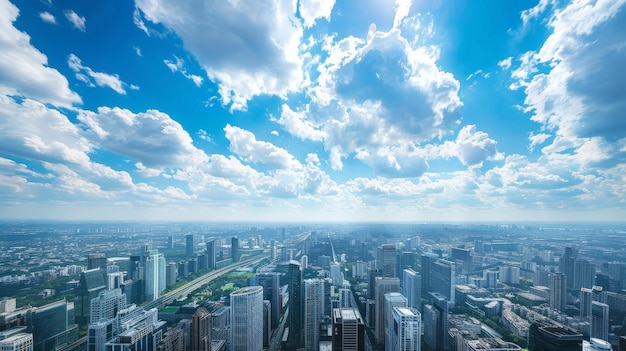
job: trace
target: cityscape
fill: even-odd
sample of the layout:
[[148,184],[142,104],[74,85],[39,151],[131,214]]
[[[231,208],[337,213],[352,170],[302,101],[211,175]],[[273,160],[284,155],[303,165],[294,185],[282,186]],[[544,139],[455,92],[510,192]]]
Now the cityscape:
[[626,0],[0,0],[0,351],[626,351],[626,13]]
[[622,350],[626,339],[626,229],[623,225],[505,224],[309,224],[179,223],[3,222],[0,232],[0,345],[3,350],[275,350],[369,350],[471,351],[476,350]]

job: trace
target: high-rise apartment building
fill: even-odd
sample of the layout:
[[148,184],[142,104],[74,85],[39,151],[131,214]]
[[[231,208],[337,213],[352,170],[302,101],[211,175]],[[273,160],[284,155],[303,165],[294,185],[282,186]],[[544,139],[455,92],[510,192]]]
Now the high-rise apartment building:
[[590,288],[594,285],[595,271],[595,267],[592,263],[587,260],[579,258],[575,260],[574,267],[574,273],[573,277],[568,277],[568,279],[573,279],[572,286],[573,290],[579,290],[584,287],[585,288]]
[[231,314],[231,324],[230,333],[231,351],[259,351],[263,349],[263,288],[260,286],[253,286],[240,289],[230,294]]
[[385,351],[421,351],[421,315],[416,308],[396,307],[392,307],[392,319],[387,327],[390,338],[389,345],[386,345]]
[[320,322],[324,315],[323,313],[324,307],[324,282],[320,279],[308,279],[303,281],[304,298],[303,302],[304,314],[304,347],[306,351],[317,351],[319,348],[320,326]]
[[580,313],[580,317],[587,319],[591,316],[591,310],[593,298],[593,293],[592,289],[585,288],[581,288],[579,295],[580,307],[579,309]]
[[334,262],[330,264],[330,273],[332,281],[332,284],[336,287],[341,287],[343,284],[344,277],[341,268],[340,264],[336,262]]
[[351,308],[342,308],[340,309],[333,309],[332,314],[332,328],[333,332],[332,337],[332,351],[365,351],[365,332],[364,321],[357,309]]
[[122,293],[121,289],[113,289],[115,290],[104,291],[100,292],[99,296],[91,300],[90,323],[95,323],[104,321],[115,318],[117,312],[126,308],[126,295]]

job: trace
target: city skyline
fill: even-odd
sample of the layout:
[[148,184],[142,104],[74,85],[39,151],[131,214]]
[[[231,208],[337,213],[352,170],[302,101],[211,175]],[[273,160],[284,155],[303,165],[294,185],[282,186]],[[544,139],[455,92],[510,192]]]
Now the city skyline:
[[623,221],[626,216],[626,121],[622,116],[626,92],[625,62],[626,1],[565,1],[476,2],[407,1],[287,1],[223,2],[140,0],[112,5],[106,1],[76,2],[53,0],[35,2],[0,0],[0,75],[0,220],[283,221],[407,222],[430,221]]

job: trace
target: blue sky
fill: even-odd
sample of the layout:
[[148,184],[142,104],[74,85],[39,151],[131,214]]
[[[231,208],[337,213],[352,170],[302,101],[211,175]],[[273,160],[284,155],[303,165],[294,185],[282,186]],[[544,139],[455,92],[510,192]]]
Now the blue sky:
[[370,221],[620,221],[626,219],[626,7],[623,0],[457,1],[312,0],[206,1],[150,0],[125,1],[0,0],[0,219],[139,220]]

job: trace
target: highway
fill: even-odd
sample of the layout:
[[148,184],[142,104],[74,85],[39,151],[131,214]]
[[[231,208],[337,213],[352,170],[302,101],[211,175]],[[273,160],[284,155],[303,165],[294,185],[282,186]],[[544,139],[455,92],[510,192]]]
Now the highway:
[[262,255],[254,256],[240,262],[206,273],[206,274],[167,293],[157,299],[142,306],[146,311],[153,308],[161,308],[169,304],[180,297],[183,297],[207,284],[216,278],[220,277],[222,275],[246,266],[256,264],[265,259],[270,257],[267,253]]

